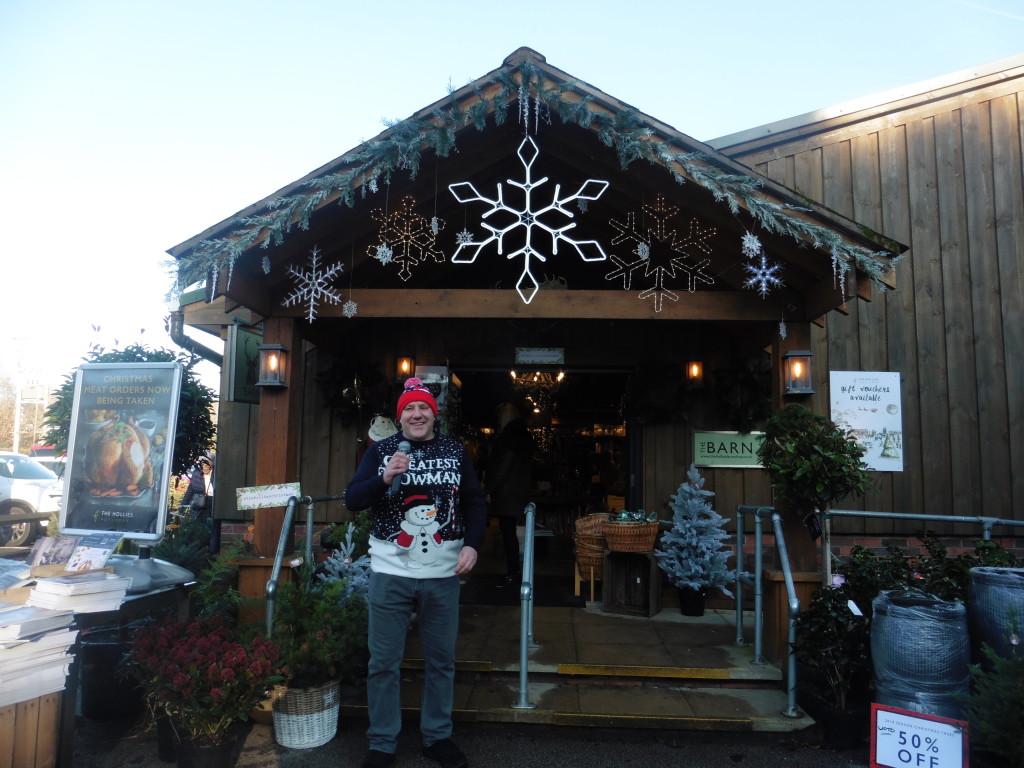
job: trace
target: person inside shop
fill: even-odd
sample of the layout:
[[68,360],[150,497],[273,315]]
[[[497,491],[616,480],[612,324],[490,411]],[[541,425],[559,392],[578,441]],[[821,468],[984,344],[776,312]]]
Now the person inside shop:
[[517,526],[527,504],[533,484],[532,472],[535,442],[521,413],[512,402],[504,402],[498,408],[499,432],[488,460],[488,468],[484,474],[484,484],[490,505],[490,514],[497,517],[503,547],[506,570],[504,586],[514,586],[521,582],[522,574]]
[[439,404],[418,378],[408,378],[396,405],[399,432],[369,446],[345,492],[346,506],[353,511],[370,510],[369,659],[367,682],[369,750],[361,766],[375,768],[393,764],[401,725],[400,669],[411,619],[415,612],[423,648],[424,672],[420,725],[424,755],[446,768],[467,768],[468,760],[452,739],[455,656],[459,617],[460,578],[468,575],[475,566],[487,523],[485,496],[467,452],[460,442],[435,432]]
[[209,550],[210,554],[216,554],[219,548],[219,524],[213,518],[214,472],[215,459],[213,453],[207,453],[198,460],[196,469],[192,473],[185,493],[182,498],[182,506],[188,508],[193,516],[205,522],[210,528]]

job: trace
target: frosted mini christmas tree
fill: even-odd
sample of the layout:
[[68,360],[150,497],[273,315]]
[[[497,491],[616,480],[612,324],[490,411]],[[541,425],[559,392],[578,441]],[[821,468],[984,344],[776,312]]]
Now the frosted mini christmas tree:
[[722,527],[727,520],[714,510],[708,500],[714,493],[703,489],[704,479],[692,464],[687,476],[689,481],[683,483],[672,497],[670,505],[673,510],[673,528],[662,536],[660,546],[655,554],[660,568],[677,588],[688,588],[701,592],[715,587],[728,597],[734,596],[727,586],[735,582],[735,572],[726,567],[731,552],[723,547],[723,542],[729,535]]

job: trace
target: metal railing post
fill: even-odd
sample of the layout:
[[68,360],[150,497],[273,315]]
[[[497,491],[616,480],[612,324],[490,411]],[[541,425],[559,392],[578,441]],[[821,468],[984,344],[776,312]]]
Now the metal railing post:
[[781,515],[777,512],[773,512],[771,516],[780,560],[786,587],[789,609],[788,634],[788,661],[787,708],[781,713],[783,717],[799,718],[801,715],[796,705],[796,657],[795,653],[796,631],[795,621],[800,611],[800,603],[796,592],[790,565],[783,532]]
[[290,529],[296,513],[296,507],[300,504],[307,504],[307,516],[305,536],[305,556],[307,563],[312,561],[313,528],[315,503],[319,501],[344,501],[344,494],[312,497],[308,496],[298,497],[292,496],[288,500],[276,550],[270,578],[265,588],[266,610],[265,630],[267,638],[272,636],[276,594]]
[[533,709],[537,706],[529,702],[528,675],[528,655],[529,647],[534,646],[533,629],[534,540],[534,527],[536,511],[535,503],[530,502],[525,509],[526,522],[525,531],[523,574],[520,592],[521,602],[520,643],[520,666],[518,700],[511,705],[513,709]]

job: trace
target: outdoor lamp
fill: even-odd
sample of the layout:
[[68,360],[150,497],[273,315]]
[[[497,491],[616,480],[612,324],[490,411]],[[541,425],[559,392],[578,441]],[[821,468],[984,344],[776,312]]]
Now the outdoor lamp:
[[692,361],[687,364],[687,379],[692,388],[702,388],[704,383],[703,362],[699,361]]
[[784,394],[791,395],[813,394],[810,360],[812,356],[812,352],[808,350],[794,350],[783,353],[784,381]]
[[405,379],[412,376],[415,370],[415,361],[413,357],[400,357],[397,359],[396,378],[397,382],[404,382]]
[[288,349],[279,344],[265,344],[259,346],[259,376],[256,385],[266,387],[286,387],[287,356]]

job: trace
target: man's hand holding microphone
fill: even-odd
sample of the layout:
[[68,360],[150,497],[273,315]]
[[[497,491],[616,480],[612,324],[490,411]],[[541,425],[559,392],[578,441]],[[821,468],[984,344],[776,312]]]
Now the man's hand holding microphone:
[[393,454],[385,468],[382,478],[384,484],[389,486],[388,495],[394,495],[398,493],[402,482],[402,477],[408,470],[410,459],[411,444],[408,441],[404,440],[399,443],[397,451]]

